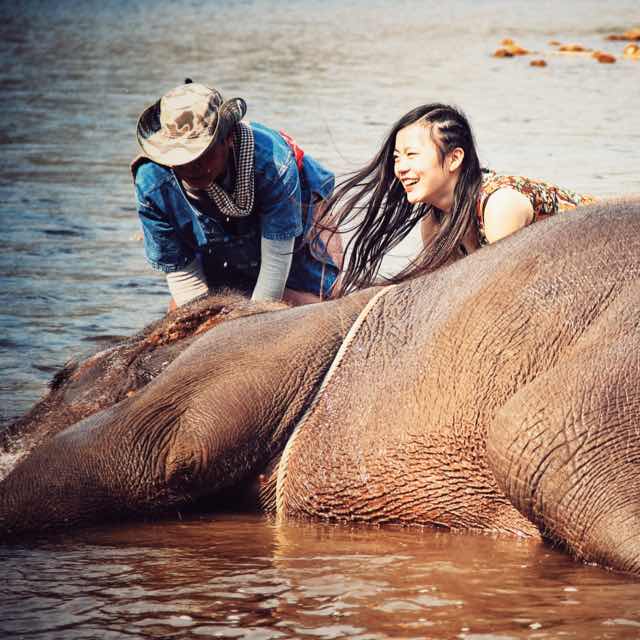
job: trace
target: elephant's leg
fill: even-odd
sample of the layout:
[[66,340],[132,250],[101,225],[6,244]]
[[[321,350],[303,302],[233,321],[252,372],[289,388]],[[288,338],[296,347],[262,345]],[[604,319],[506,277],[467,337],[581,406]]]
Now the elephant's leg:
[[499,412],[489,430],[488,441],[488,456],[498,483],[519,510],[537,524],[545,537],[566,547],[578,559],[604,565],[627,572],[640,573],[640,335],[635,328],[619,339],[610,342],[603,327],[600,337],[518,392]]

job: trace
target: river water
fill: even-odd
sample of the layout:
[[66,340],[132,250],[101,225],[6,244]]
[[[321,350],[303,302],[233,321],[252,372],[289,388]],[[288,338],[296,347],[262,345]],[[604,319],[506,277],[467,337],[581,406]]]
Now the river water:
[[[51,374],[70,358],[84,356],[114,336],[129,335],[163,314],[167,301],[164,281],[145,264],[127,164],[135,154],[134,130],[139,111],[187,76],[248,100],[248,118],[289,131],[307,151],[340,174],[358,167],[372,156],[390,124],[410,108],[428,101],[449,101],[465,109],[474,127],[482,162],[492,168],[542,178],[600,196],[640,192],[638,164],[640,63],[620,57],[624,43],[604,41],[604,36],[640,24],[638,0],[538,2],[399,0],[196,1],[85,0],[3,2],[0,30],[0,110],[0,428],[42,396]],[[56,540],[0,549],[4,582],[0,596],[0,624],[3,637],[58,638],[182,637],[252,637],[617,638],[640,637],[639,586],[627,578],[571,563],[563,554],[532,543],[397,530],[355,530],[314,525],[278,526],[260,517],[227,517],[171,524],[150,524],[74,534]],[[551,39],[607,51],[619,56],[615,65],[599,64],[589,56],[555,54]],[[497,59],[490,55],[509,36],[547,61],[546,68],[530,67],[530,58]],[[410,242],[386,266],[395,269],[413,249]]]
[[75,638],[307,638],[375,640],[385,638],[460,638],[466,640],[501,640],[527,638],[638,638],[640,583],[596,568],[577,565],[561,553],[530,542],[397,529],[355,529],[317,524],[275,525],[258,516],[227,516],[220,518],[157,524],[141,524],[69,535],[28,547],[3,548],[0,552],[6,582],[0,587],[1,637],[47,638],[53,640]]

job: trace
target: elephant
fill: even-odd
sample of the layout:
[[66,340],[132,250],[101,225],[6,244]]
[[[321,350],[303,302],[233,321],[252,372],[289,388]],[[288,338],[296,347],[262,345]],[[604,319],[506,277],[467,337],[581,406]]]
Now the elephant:
[[97,523],[110,519],[176,512],[194,503],[213,508],[226,496],[245,492],[276,519],[306,518],[338,523],[389,524],[540,538],[566,549],[576,560],[638,575],[640,568],[640,199],[601,202],[544,220],[445,267],[397,285],[375,287],[319,304],[261,312],[218,324],[195,339],[147,385],[122,400],[44,439],[0,482],[0,539],[9,540],[29,532]]

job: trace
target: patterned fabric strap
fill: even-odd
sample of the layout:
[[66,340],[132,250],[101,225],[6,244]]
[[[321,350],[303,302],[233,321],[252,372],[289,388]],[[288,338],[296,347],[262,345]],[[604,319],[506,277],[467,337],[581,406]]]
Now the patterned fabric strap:
[[234,149],[239,150],[235,156],[237,160],[235,184],[233,194],[229,194],[214,181],[206,190],[207,194],[215,204],[222,215],[235,218],[246,217],[252,213],[255,196],[254,136],[251,127],[243,122],[238,122],[234,128]]

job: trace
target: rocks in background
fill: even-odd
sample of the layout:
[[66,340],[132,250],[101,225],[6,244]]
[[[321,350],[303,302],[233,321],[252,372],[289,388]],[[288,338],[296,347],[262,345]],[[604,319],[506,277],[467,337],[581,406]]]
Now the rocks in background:
[[[546,53],[531,51],[517,43],[511,38],[505,38],[499,42],[500,46],[491,56],[498,58],[511,58],[533,54],[544,56],[548,54],[553,55],[582,55],[593,59],[602,64],[612,64],[616,62],[617,56],[609,52],[589,48],[577,43],[564,44],[557,40],[551,40],[547,43],[554,49]],[[609,41],[640,41],[640,27],[634,27],[620,34],[609,34],[605,39]],[[622,52],[621,57],[627,60],[640,60],[640,46],[634,43],[630,43],[625,46]],[[530,61],[529,66],[536,67],[546,67],[549,63],[542,57]]]

